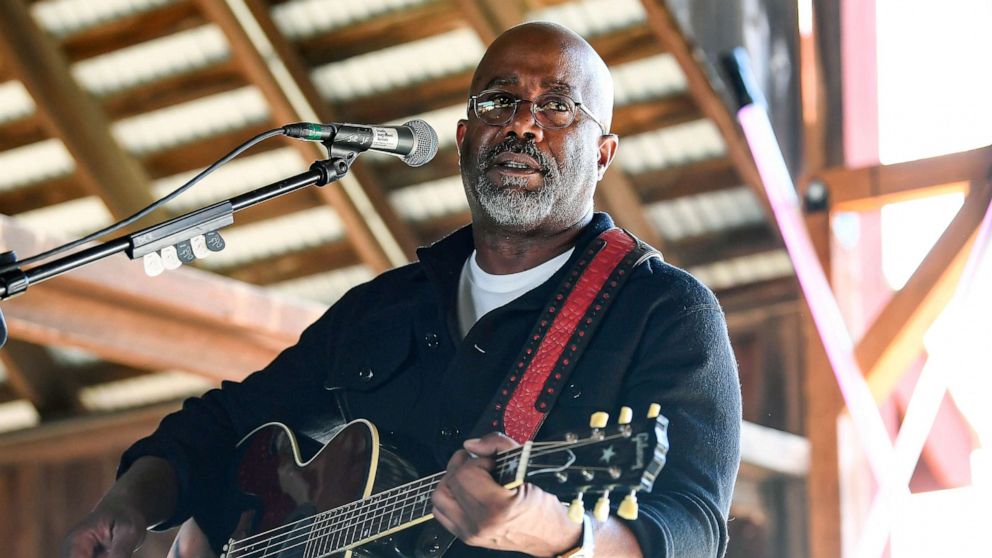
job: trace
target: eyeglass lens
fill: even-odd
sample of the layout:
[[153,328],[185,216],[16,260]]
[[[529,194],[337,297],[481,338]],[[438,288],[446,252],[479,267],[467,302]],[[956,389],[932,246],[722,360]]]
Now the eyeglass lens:
[[[575,118],[575,104],[568,97],[552,94],[546,94],[538,97],[532,101],[532,113],[539,124],[543,127],[553,129],[563,128],[569,126]],[[475,112],[482,121],[494,125],[504,125],[512,119],[519,103],[523,101],[510,94],[503,92],[485,92],[476,97]]]

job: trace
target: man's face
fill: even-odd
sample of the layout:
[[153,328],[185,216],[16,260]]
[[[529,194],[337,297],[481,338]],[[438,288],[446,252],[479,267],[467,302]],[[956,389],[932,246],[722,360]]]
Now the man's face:
[[[532,102],[518,103],[514,117],[504,125],[491,125],[481,121],[470,108],[467,120],[459,122],[458,133],[461,171],[466,192],[474,218],[517,232],[532,232],[540,230],[561,230],[578,222],[592,210],[592,200],[596,182],[615,150],[615,138],[603,136],[600,126],[578,108],[573,124],[561,129],[541,128],[531,112]],[[549,47],[537,38],[525,35],[495,44],[477,69],[472,94],[497,89],[520,99],[533,100],[546,93],[564,94],[581,104],[592,95],[588,89],[595,85],[578,57],[567,49]],[[604,148],[603,141],[613,144]]]

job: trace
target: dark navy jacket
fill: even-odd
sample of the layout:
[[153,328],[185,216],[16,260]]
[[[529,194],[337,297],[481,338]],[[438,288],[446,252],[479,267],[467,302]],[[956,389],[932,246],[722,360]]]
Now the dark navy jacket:
[[[532,326],[571,262],[543,285],[482,317],[464,339],[459,339],[455,304],[460,271],[473,247],[471,229],[467,227],[418,252],[421,261],[388,272],[350,291],[302,334],[298,344],[284,351],[268,367],[240,382],[224,382],[221,388],[185,402],[182,410],[166,417],[153,435],[136,443],[123,456],[121,472],[142,455],[156,455],[171,461],[179,476],[180,496],[178,513],[160,528],[176,525],[218,498],[235,444],[258,425],[277,420],[301,434],[322,442],[342,420],[339,402],[327,387],[339,388],[353,418],[368,418],[425,474],[443,470],[449,458],[461,446],[512,364]],[[712,293],[687,273],[652,257],[636,268],[615,300],[541,430],[539,438],[583,427],[593,411],[606,410],[613,416],[623,404],[642,412],[655,401],[670,420],[668,461],[650,494],[640,494],[640,517],[630,524],[646,556],[723,556],[727,541],[726,522],[739,461],[740,388],[722,311]],[[598,213],[579,237],[573,259],[601,232],[614,225],[607,215]],[[447,556],[484,556],[500,554],[456,546]]]

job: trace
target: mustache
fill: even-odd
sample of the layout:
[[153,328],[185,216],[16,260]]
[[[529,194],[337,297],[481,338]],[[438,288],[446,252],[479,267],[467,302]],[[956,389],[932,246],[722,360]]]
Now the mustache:
[[535,159],[539,165],[541,174],[545,174],[550,171],[552,162],[549,157],[542,153],[537,147],[533,140],[527,140],[513,136],[508,136],[505,140],[495,146],[484,155],[481,162],[484,170],[488,170],[494,166],[494,159],[499,155],[506,152],[512,152],[527,155]]

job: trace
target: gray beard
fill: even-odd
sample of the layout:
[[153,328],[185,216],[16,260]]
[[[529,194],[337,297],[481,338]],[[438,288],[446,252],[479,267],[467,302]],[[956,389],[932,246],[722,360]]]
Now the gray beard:
[[544,186],[534,191],[524,189],[528,184],[526,177],[503,177],[502,187],[497,186],[484,174],[479,174],[476,185],[477,200],[482,209],[492,221],[506,227],[521,228],[529,228],[542,223],[551,213],[556,200],[556,184],[546,176]]

